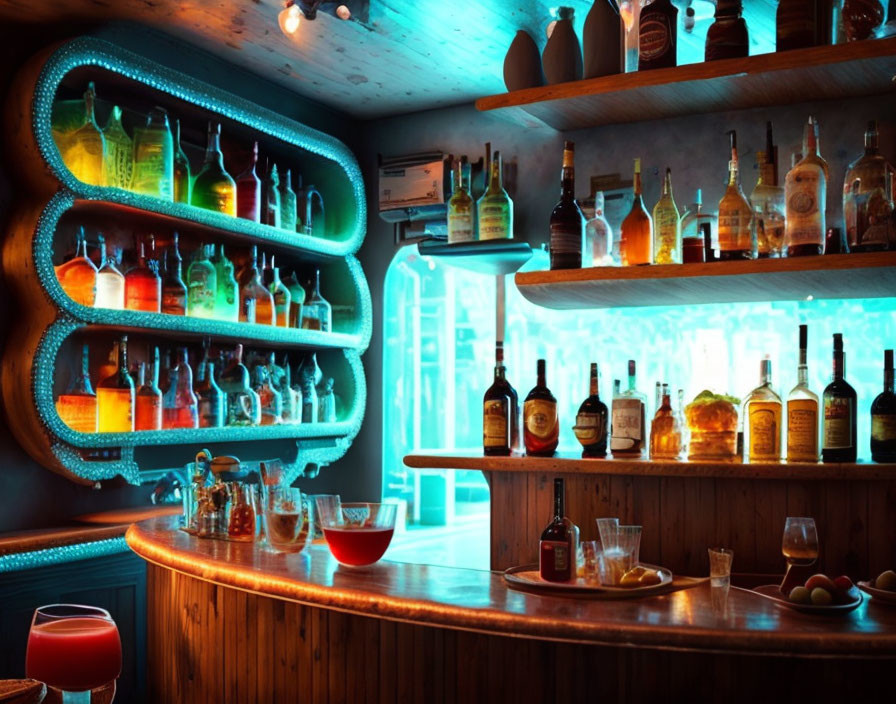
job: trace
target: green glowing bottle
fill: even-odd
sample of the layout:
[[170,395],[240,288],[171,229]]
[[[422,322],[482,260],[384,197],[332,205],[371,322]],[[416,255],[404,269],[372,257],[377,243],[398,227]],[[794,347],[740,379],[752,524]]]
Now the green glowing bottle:
[[220,147],[220,137],[221,127],[220,123],[209,122],[208,129],[208,139],[205,160],[202,168],[194,181],[191,199],[192,205],[206,209],[221,212],[236,217],[237,213],[236,202],[236,185],[234,180],[224,168],[223,157]]
[[133,142],[125,131],[121,119],[123,110],[118,106],[114,106],[107,124],[103,133],[106,145],[105,160],[105,185],[123,189],[130,189],[132,180],[134,163]]
[[190,204],[192,195],[192,179],[189,161],[184,152],[181,145],[181,136],[180,121],[176,119],[175,124],[174,157],[173,173],[174,185],[174,202]]
[[291,170],[287,168],[284,174],[283,180],[280,185],[280,227],[291,232],[295,232],[297,223],[297,197],[292,188],[291,179]]
[[194,251],[193,258],[188,269],[187,280],[187,316],[203,318],[214,318],[216,311],[215,305],[217,288],[216,275],[216,269],[209,260],[207,254],[207,247],[203,244]]
[[215,318],[228,321],[235,322],[239,321],[239,288],[234,273],[234,267],[232,261],[226,257],[223,243],[216,248],[212,262],[215,268],[216,278]]
[[85,117],[82,126],[70,135],[60,148],[60,154],[64,163],[74,177],[85,183],[100,186],[105,185],[104,169],[106,150],[105,140],[95,120],[94,107],[96,96],[94,83],[90,82],[84,96]]
[[160,198],[169,201],[173,201],[173,183],[174,149],[166,110],[157,107],[150,112],[145,126],[135,129],[134,140],[134,170],[131,188],[135,192]]

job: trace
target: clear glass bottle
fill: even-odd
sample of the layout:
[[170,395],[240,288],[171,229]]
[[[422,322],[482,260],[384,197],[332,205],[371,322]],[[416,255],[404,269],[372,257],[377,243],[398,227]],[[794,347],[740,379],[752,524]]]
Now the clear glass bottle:
[[249,371],[242,362],[243,346],[237,345],[228,365],[222,372],[218,382],[221,389],[226,395],[226,426],[236,426],[261,425],[261,411],[259,398],[250,386]]
[[162,283],[162,291],[161,312],[172,315],[185,315],[187,302],[187,287],[183,279],[182,258],[179,252],[179,234],[174,231],[172,244],[170,248],[164,255],[164,275]]
[[207,360],[198,368],[195,392],[198,400],[197,407],[199,427],[223,427],[226,419],[226,398],[224,393],[217,383],[215,377],[215,361]]
[[608,438],[608,423],[609,415],[607,407],[599,398],[598,365],[592,362],[590,368],[589,395],[580,406],[576,418],[576,424],[573,430],[583,448],[582,457],[606,457]]
[[258,267],[258,249],[253,245],[251,257],[243,278],[244,282],[239,291],[240,307],[239,321],[268,325],[276,325],[274,299],[270,291],[264,287]]
[[604,216],[604,194],[601,190],[594,194],[594,216],[587,221],[585,231],[585,248],[583,258],[583,264],[587,263],[590,255],[591,266],[618,266],[619,262],[614,255],[613,231],[609,223]]
[[125,334],[119,341],[117,367],[114,373],[101,380],[97,388],[98,432],[133,432],[134,426],[135,389],[128,370],[127,343],[128,338]]
[[319,411],[319,402],[317,388],[317,384],[322,377],[322,373],[318,365],[315,352],[306,356],[299,370],[299,379],[301,387],[302,409],[302,423],[318,423]]
[[584,237],[584,218],[575,197],[574,143],[566,140],[564,144],[561,178],[561,195],[550,216],[550,266],[551,270],[581,268]]
[[281,228],[281,207],[279,187],[279,178],[276,164],[270,162],[268,171],[262,185],[261,222],[277,228]]
[[180,120],[175,120],[174,154],[173,169],[173,197],[175,202],[190,204],[192,201],[192,178],[190,164],[188,159],[182,148],[181,141],[181,133]]
[[295,232],[297,224],[297,197],[292,188],[292,178],[291,171],[288,167],[284,172],[283,179],[280,184],[279,194],[280,204],[280,227],[291,232]]
[[193,390],[193,374],[188,359],[188,352],[185,347],[178,350],[179,359],[178,364],[169,371],[169,386],[163,397],[163,424],[165,428],[199,428],[198,407],[198,400]]
[[682,249],[679,211],[675,203],[672,191],[671,169],[667,168],[665,174],[662,195],[653,210],[653,264],[676,264],[682,262]]
[[80,371],[72,381],[65,393],[59,396],[55,404],[56,410],[61,420],[73,430],[84,433],[96,433],[98,426],[98,415],[97,396],[90,383],[89,370],[89,346],[85,343],[82,347],[81,366]]
[[894,370],[893,349],[884,350],[884,364],[883,391],[873,401],[871,407],[871,425],[870,448],[872,460],[876,462],[896,462],[896,393],[894,393]]
[[301,222],[298,229],[305,234],[320,237],[326,236],[324,204],[322,196],[312,183],[306,187],[302,186],[302,176],[298,175],[297,205],[298,215]]
[[116,105],[112,109],[109,119],[103,133],[105,144],[104,182],[106,186],[124,189],[130,189],[133,176],[134,158],[133,142],[124,129],[122,122],[122,109]]
[[640,457],[645,448],[645,420],[646,396],[636,389],[636,368],[634,360],[628,360],[628,388],[614,397],[612,402],[611,413],[612,420],[610,449],[614,457]]
[[843,348],[842,334],[836,332],[833,337],[833,364],[832,379],[823,392],[822,462],[855,462],[857,457],[857,417],[856,410],[857,396],[855,390],[845,379],[845,354]]
[[463,174],[466,161],[466,156],[461,159],[456,160],[452,172],[454,179],[453,192],[448,204],[447,215],[447,240],[449,244],[460,242],[474,241],[473,216],[474,202],[465,184]]
[[653,243],[651,219],[644,206],[642,197],[641,164],[640,158],[635,158],[634,163],[634,198],[631,210],[621,224],[620,250],[621,264],[627,266],[646,264],[650,264],[653,259],[652,247]]
[[782,256],[784,238],[786,201],[785,189],[778,185],[776,162],[775,158],[776,148],[773,142],[771,121],[766,124],[766,150],[757,152],[757,159],[759,163],[759,178],[750,196],[750,202],[753,209],[753,229],[759,258],[776,257]]
[[318,420],[322,423],[332,423],[336,422],[336,403],[334,389],[334,379],[329,377],[319,390],[318,388],[319,406],[319,413]]
[[727,188],[719,204],[718,227],[719,259],[726,260],[753,259],[756,248],[753,238],[752,219],[752,209],[741,188],[739,177],[739,166],[735,130],[728,133],[730,140],[731,158],[729,162],[729,178]]
[[145,252],[145,241],[141,238],[138,244],[138,264],[128,272],[125,278],[125,309],[157,313],[161,312],[162,282],[158,274],[147,264]]
[[226,256],[223,244],[219,244],[214,250],[214,256],[211,260],[216,272],[215,319],[233,322],[239,321],[240,315],[239,287],[234,274],[234,267],[232,261]]
[[506,379],[504,361],[503,341],[496,341],[496,360],[493,383],[485,392],[483,400],[483,451],[486,456],[509,456],[515,447],[518,430],[518,398],[515,391]]
[[651,459],[677,460],[682,452],[682,439],[680,417],[672,410],[668,384],[663,384],[661,390],[661,401],[651,423],[649,453]]
[[281,394],[271,383],[267,367],[262,364],[257,364],[253,369],[253,389],[258,396],[261,408],[261,425],[276,425],[282,423],[283,406]]
[[744,403],[744,414],[747,437],[744,443],[747,449],[747,457],[750,462],[776,462],[781,460],[782,414],[782,402],[780,397],[773,389],[771,383],[771,360],[767,355],[760,363],[760,385],[749,394]]
[[96,275],[96,287],[95,306],[99,308],[106,308],[120,310],[125,309],[125,281],[124,277],[115,265],[114,257],[108,256],[104,237],[99,234],[100,258],[101,263]]
[[807,149],[802,157],[787,174],[785,181],[786,215],[785,224],[785,248],[788,257],[794,256],[817,255],[823,252],[825,237],[825,219],[827,180],[826,176],[827,164],[818,156],[816,126],[811,116],[806,127],[806,139]]
[[275,325],[282,327],[289,327],[289,318],[291,306],[291,300],[290,292],[280,279],[279,268],[275,266],[275,259],[272,255],[270,262],[271,278],[268,288],[273,298],[275,310]]
[[678,403],[675,411],[679,426],[681,437],[681,451],[679,457],[683,458],[688,456],[690,440],[690,431],[686,422],[684,410],[685,406],[684,397],[684,390],[679,388],[677,392]]
[[202,244],[194,250],[193,257],[187,272],[187,305],[186,312],[187,316],[210,319],[215,318],[216,308],[217,280],[215,267],[208,258],[208,250],[206,244]]
[[893,185],[896,180],[894,168],[880,153],[878,146],[878,129],[877,120],[869,121],[865,136],[865,150],[863,156],[849,164],[844,181],[843,194],[843,209],[845,229],[850,251],[857,252],[884,250],[896,246],[896,224],[893,219],[894,201]]
[[537,364],[537,383],[528,394],[523,405],[524,443],[527,455],[532,456],[550,457],[554,455],[559,442],[559,419],[557,409],[557,402],[546,383],[546,364],[544,359],[538,359]]
[[257,141],[253,144],[250,166],[236,178],[237,212],[238,217],[261,223],[261,181],[258,177],[256,171],[258,156],[258,145]]
[[323,298],[320,291],[320,270],[316,268],[315,273],[314,287],[310,297],[306,299],[302,311],[302,328],[306,329],[319,330],[323,332],[328,332],[332,331],[332,308],[328,301]]
[[295,328],[301,328],[303,313],[303,306],[305,302],[306,292],[299,282],[295,271],[291,271],[288,275],[283,277],[281,281],[290,293],[290,308],[288,320],[288,327]]
[[717,215],[703,210],[702,197],[702,189],[697,189],[694,203],[690,205],[682,216],[681,227],[682,238],[698,238],[703,239],[703,232],[700,227],[705,224],[709,224],[711,229],[713,248],[718,248]]
[[288,358],[284,358],[284,365],[277,365],[275,352],[269,352],[267,360],[267,373],[272,387],[281,395],[282,411],[281,419],[283,423],[293,423],[300,419],[301,412],[296,403],[296,395],[292,389],[291,380],[291,373]]
[[134,170],[132,188],[134,192],[160,198],[167,201],[174,201],[174,151],[173,138],[170,131],[167,113],[163,108],[156,107],[149,114],[146,125],[135,129],[134,138]]
[[55,267],[55,272],[60,285],[65,293],[74,301],[82,305],[91,307],[95,304],[96,290],[97,268],[90,259],[87,252],[87,243],[84,228],[80,226],[76,240],[76,247],[75,256],[62,264]]
[[513,203],[503,186],[502,163],[500,153],[495,150],[490,166],[490,177],[488,187],[483,195],[477,202],[478,224],[478,240],[513,238]]
[[60,156],[68,169],[76,179],[91,185],[106,186],[104,169],[107,158],[107,147],[104,137],[95,120],[95,105],[96,95],[94,83],[90,82],[84,96],[85,115],[83,124],[64,141],[60,151]]
[[136,392],[135,413],[135,430],[161,430],[163,426],[163,395],[158,386],[159,364],[159,348],[154,346],[152,365],[149,371],[149,378],[147,379],[147,366],[144,362],[139,365],[138,387]]
[[208,126],[208,138],[204,164],[194,180],[191,198],[191,204],[198,207],[219,212],[236,217],[237,213],[236,196],[236,184],[234,180],[225,169],[220,144],[221,124],[209,121]]
[[819,455],[819,397],[809,389],[808,382],[807,351],[807,325],[799,325],[799,349],[798,382],[788,395],[786,408],[787,416],[786,457],[788,462],[817,462]]

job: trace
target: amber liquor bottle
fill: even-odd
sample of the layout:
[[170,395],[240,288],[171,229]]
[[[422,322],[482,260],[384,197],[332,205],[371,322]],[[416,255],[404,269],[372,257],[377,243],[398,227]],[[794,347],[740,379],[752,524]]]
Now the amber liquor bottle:
[[582,252],[584,237],[584,218],[575,198],[574,149],[574,142],[566,141],[564,145],[561,179],[561,198],[554,208],[550,220],[550,266],[551,270],[582,268]]
[[678,9],[672,4],[671,0],[656,0],[641,9],[639,24],[639,55],[638,70],[644,70],[660,68],[673,67],[677,65],[677,21]]
[[607,449],[608,408],[599,398],[598,385],[598,365],[592,362],[590,370],[590,382],[589,395],[581,405],[576,416],[576,425],[574,429],[577,438],[583,447],[582,457],[605,457]]
[[123,335],[118,346],[118,360],[115,372],[99,382],[97,390],[98,425],[98,432],[130,432],[134,430],[135,391],[133,382],[128,372],[127,345],[127,336]]
[[545,359],[538,359],[537,364],[537,384],[528,394],[524,403],[524,440],[527,455],[552,457],[558,445],[559,433],[559,426],[556,399],[546,385]]
[[822,462],[855,462],[857,457],[857,428],[856,410],[857,396],[855,390],[845,379],[845,355],[843,349],[842,334],[836,333],[833,337],[833,367],[832,380],[823,392],[823,427]]
[[573,568],[575,555],[573,551],[573,532],[570,527],[570,523],[565,517],[565,493],[564,480],[557,477],[554,481],[554,507],[552,519],[541,535],[539,545],[539,568],[541,579],[552,582],[567,582],[572,580],[575,575]]
[[483,401],[483,442],[484,454],[490,456],[509,456],[518,443],[518,395],[506,378],[504,362],[503,341],[496,341],[496,362],[493,383],[485,393]]
[[884,390],[874,400],[871,407],[871,433],[870,446],[872,459],[877,462],[896,462],[896,394],[894,394],[894,378],[893,349],[885,350],[884,379]]
[[641,168],[641,161],[638,157],[634,162],[634,175],[633,179],[634,197],[631,211],[621,223],[620,248],[621,262],[623,266],[650,264],[653,259],[652,245],[653,241],[651,219],[644,206],[642,195]]
[[729,131],[731,157],[729,164],[729,179],[727,188],[719,204],[718,229],[719,259],[726,260],[753,259],[755,250],[754,233],[751,226],[753,214],[752,209],[740,186],[736,131]]

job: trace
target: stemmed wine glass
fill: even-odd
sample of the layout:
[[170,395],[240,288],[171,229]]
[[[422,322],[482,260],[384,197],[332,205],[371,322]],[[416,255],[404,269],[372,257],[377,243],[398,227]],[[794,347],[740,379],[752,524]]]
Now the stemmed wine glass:
[[69,604],[54,604],[36,609],[30,630],[26,654],[26,677],[46,683],[48,688],[57,689],[63,704],[91,704],[91,690],[103,687],[109,697],[105,701],[111,702],[114,697],[115,682],[120,675],[122,659],[120,638],[116,624],[108,612],[100,608]]
[[780,588],[784,596],[788,595],[791,589],[803,583],[808,575],[808,568],[815,563],[818,557],[819,549],[816,526],[813,518],[803,517],[787,517],[782,540],[782,553],[786,560],[788,568]]

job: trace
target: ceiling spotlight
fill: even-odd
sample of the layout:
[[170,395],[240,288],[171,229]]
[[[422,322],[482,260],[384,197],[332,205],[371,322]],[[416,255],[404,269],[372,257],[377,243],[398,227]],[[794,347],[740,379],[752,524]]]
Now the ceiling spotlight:
[[278,19],[281,30],[286,34],[289,35],[295,34],[299,27],[302,19],[302,14],[298,6],[289,1],[287,5],[279,14]]
[[346,5],[342,4],[336,8],[336,14],[339,19],[345,20],[349,20],[351,17],[351,11]]

